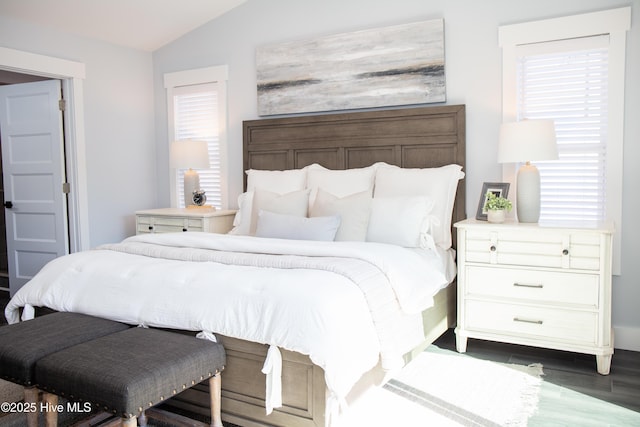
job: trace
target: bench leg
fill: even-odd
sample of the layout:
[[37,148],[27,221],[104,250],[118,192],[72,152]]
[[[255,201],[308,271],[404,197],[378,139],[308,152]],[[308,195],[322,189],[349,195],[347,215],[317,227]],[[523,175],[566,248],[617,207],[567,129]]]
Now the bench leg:
[[57,427],[57,418],[58,412],[55,408],[57,407],[58,403],[58,396],[54,394],[44,392],[43,395],[43,403],[46,409],[45,416],[45,427]]
[[38,427],[39,410],[39,389],[35,387],[24,387],[24,401],[26,406],[30,408],[34,406],[38,409],[37,411],[29,411],[26,413],[27,423],[27,427]]
[[221,416],[221,375],[217,374],[209,379],[210,396],[211,418],[211,427],[223,427]]

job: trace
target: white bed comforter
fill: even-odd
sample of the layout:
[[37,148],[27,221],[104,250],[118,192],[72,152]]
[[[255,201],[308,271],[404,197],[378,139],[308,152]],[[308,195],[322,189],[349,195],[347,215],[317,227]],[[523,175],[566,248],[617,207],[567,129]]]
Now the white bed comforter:
[[211,332],[286,349],[308,355],[313,362],[324,369],[328,388],[338,400],[343,399],[358,379],[380,361],[384,369],[394,369],[402,366],[402,355],[421,341],[423,334],[420,312],[432,304],[432,296],[449,283],[441,255],[430,251],[418,252],[390,245],[353,242],[310,242],[203,233],[177,233],[133,236],[118,244],[105,245],[93,250],[61,257],[49,263],[12,298],[4,313],[10,324],[19,321],[19,308],[45,306],[60,311],[73,311],[138,325]]

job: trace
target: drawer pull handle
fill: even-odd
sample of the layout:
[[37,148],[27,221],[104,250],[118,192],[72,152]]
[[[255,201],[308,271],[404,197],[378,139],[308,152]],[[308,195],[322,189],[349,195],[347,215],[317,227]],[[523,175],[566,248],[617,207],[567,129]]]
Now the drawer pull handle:
[[490,247],[490,251],[495,252],[497,248],[495,247],[497,246],[493,245]]
[[568,249],[564,249],[562,252],[562,254],[566,256],[567,255],[569,254],[569,250]]
[[153,226],[148,226],[149,231],[150,230],[153,230]]
[[516,317],[513,320],[513,321],[518,322],[528,323],[542,325],[544,321],[540,320],[535,320],[523,319]]
[[513,286],[518,287],[536,288],[540,288],[540,289],[544,287],[543,284],[535,284],[519,283],[515,282],[517,283],[513,283]]
[[183,232],[187,232],[188,231],[187,228],[183,228],[182,230]]

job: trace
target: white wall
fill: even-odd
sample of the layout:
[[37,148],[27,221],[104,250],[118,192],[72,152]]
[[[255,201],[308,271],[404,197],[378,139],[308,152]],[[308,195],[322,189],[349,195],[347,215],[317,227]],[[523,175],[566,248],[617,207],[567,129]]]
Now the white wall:
[[229,160],[231,201],[242,191],[242,120],[258,118],[257,108],[254,51],[258,45],[303,39],[333,34],[444,17],[445,31],[447,104],[466,104],[467,122],[467,214],[474,215],[483,181],[501,181],[501,167],[496,161],[498,128],[501,122],[501,54],[497,39],[498,26],[633,5],[633,25],[628,37],[627,59],[624,192],[622,249],[622,276],[614,278],[613,322],[616,328],[617,347],[640,350],[640,287],[638,281],[640,266],[635,256],[640,253],[640,222],[634,219],[640,211],[640,195],[633,186],[640,182],[640,168],[633,167],[640,155],[640,121],[636,119],[640,106],[640,84],[636,76],[640,75],[640,28],[638,24],[640,1],[582,0],[518,0],[430,0],[327,0],[321,1],[279,0],[250,0],[238,8],[153,53],[158,169],[158,200],[160,205],[169,205],[168,149],[165,96],[162,81],[163,73],[208,66],[227,64],[229,68]]
[[3,47],[80,62],[86,64],[86,78],[84,82],[84,106],[86,149],[86,158],[89,216],[89,234],[91,248],[101,243],[118,241],[129,235],[135,234],[134,215],[135,210],[157,206],[156,193],[155,135],[154,130],[152,57],[150,53],[115,46],[94,40],[72,36],[0,16],[0,43]]

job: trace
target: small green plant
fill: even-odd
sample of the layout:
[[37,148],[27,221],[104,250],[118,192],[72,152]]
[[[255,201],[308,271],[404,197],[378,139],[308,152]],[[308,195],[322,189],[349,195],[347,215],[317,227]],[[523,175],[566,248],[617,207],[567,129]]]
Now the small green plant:
[[499,196],[489,190],[487,193],[487,200],[485,206],[487,210],[505,210],[509,211],[512,209],[512,205],[511,201],[506,198]]

